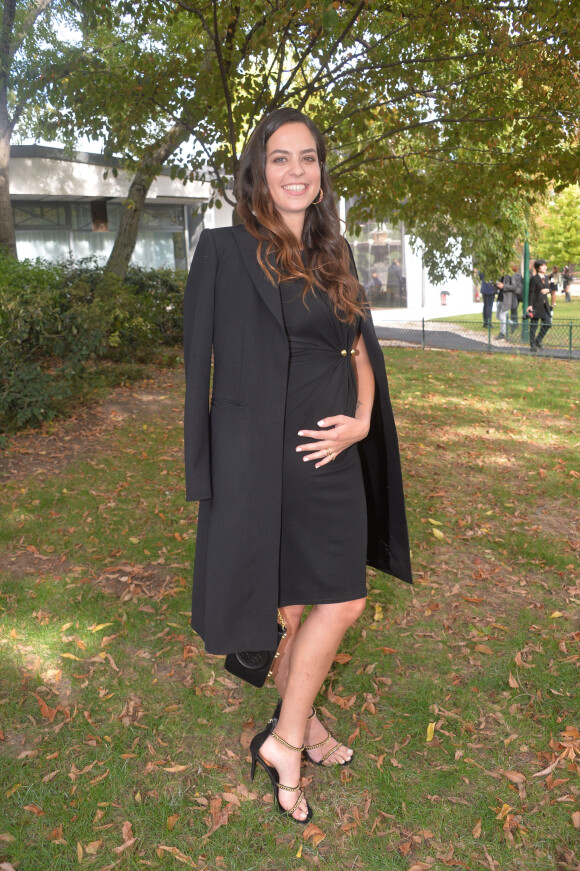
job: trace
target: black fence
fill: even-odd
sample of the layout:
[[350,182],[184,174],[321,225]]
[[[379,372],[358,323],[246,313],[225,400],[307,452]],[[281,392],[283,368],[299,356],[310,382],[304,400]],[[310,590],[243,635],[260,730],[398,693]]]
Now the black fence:
[[[496,353],[520,354],[534,356],[547,356],[565,359],[580,359],[580,321],[555,322],[542,337],[541,346],[533,351],[530,344],[530,333],[531,323],[528,319],[515,325],[507,323],[505,339],[499,336],[499,324],[489,327],[483,327],[481,320],[457,322],[439,320],[435,321],[394,321],[384,326],[376,326],[375,330],[378,338],[394,345]],[[538,339],[542,324],[538,323],[536,331],[536,339]]]

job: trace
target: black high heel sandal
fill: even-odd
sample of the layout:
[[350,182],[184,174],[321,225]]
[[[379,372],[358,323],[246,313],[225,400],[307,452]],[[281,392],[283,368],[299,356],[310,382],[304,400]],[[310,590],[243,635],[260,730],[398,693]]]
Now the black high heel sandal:
[[[321,742],[311,745],[305,745],[304,750],[308,759],[312,764],[323,767],[330,767],[324,763],[341,747],[346,746],[339,742],[328,752],[319,761],[315,761],[310,755],[308,751],[316,749],[324,746],[334,737],[331,732],[327,730],[328,733],[326,738]],[[337,761],[334,763],[341,767],[345,767],[351,763],[354,758],[354,752],[353,755],[348,759],[342,762]],[[308,718],[308,720],[312,720],[316,715],[316,710],[313,705],[311,714]]]
[[[273,728],[267,728],[252,739],[250,750],[252,758],[250,779],[253,783],[257,762],[266,771],[272,783],[274,798],[278,812],[282,815],[301,825],[305,825],[311,821],[313,814],[307,801],[307,817],[303,820],[293,816],[304,796],[301,786],[289,787],[280,783],[277,769],[265,761],[259,751],[266,739],[271,736],[285,747],[295,752],[302,753],[304,747],[297,748],[289,744],[277,734]],[[280,789],[290,792],[299,792],[298,797],[294,805],[289,809],[282,808],[277,794]]]

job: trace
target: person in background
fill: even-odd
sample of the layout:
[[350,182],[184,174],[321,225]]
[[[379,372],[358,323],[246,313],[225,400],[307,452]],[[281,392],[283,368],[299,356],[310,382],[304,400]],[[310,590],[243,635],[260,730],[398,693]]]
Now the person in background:
[[549,278],[549,283],[551,298],[551,303],[552,309],[556,304],[556,295],[561,286],[562,281],[561,276],[559,270],[557,266],[553,266],[551,274]]
[[565,302],[571,302],[570,287],[573,278],[573,274],[568,266],[566,266],[563,271],[562,282],[562,289],[565,295]]
[[371,278],[368,283],[367,289],[368,300],[378,297],[382,289],[382,284],[376,272],[373,272]]
[[493,308],[493,304],[496,292],[496,286],[494,283],[486,281],[483,273],[481,271],[479,275],[481,282],[480,292],[483,298],[483,325],[485,329],[491,327]]
[[[534,265],[535,273],[530,280],[529,293],[529,302],[527,313],[531,319],[530,328],[530,346],[532,353],[543,347],[543,340],[552,323],[551,310],[549,299],[550,289],[549,280],[546,275],[547,265],[545,260],[535,260]],[[536,340],[537,326],[541,319],[542,325]]]
[[388,295],[395,303],[400,302],[401,291],[402,271],[398,260],[394,259],[388,269],[387,278],[387,291]]
[[518,307],[523,299],[523,278],[521,274],[519,264],[515,262],[510,263],[511,275],[503,276],[504,289],[512,292],[512,307],[510,313],[510,321],[513,326],[517,325],[518,321]]

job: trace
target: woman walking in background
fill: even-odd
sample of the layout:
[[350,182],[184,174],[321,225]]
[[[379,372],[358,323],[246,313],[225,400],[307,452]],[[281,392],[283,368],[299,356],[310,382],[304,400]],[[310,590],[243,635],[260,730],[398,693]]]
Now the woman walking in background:
[[[278,811],[303,824],[313,815],[299,785],[302,751],[314,764],[349,764],[353,751],[334,739],[318,719],[313,704],[345,632],[364,611],[366,593],[365,562],[411,583],[411,570],[398,447],[383,359],[340,225],[329,177],[323,136],[311,120],[295,109],[279,109],[266,116],[255,130],[241,158],[236,190],[240,226],[203,231],[192,264],[185,295],[185,336],[186,392],[185,431],[187,499],[200,501],[193,589],[192,626],[202,637],[210,654],[275,649],[277,608],[281,609],[288,631],[278,659],[275,679],[281,699],[267,728],[252,740],[252,778],[257,764],[270,776]],[[212,349],[214,369],[211,411],[207,411]]]

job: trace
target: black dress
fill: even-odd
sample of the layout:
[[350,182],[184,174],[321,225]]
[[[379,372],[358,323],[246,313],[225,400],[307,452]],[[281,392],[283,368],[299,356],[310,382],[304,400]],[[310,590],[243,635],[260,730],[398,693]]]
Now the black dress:
[[299,429],[318,429],[317,422],[328,416],[342,414],[354,417],[357,399],[356,381],[350,352],[360,328],[360,318],[353,324],[342,323],[337,317],[326,293],[318,290],[308,293],[304,305],[302,281],[281,282],[280,291],[290,354],[285,423],[282,498],[282,520],[280,558],[280,605],[336,603],[366,597],[366,563],[367,525],[365,492],[357,444],[338,454],[335,460],[316,469],[316,460],[304,462],[302,453],[296,453],[296,446],[313,440],[298,436]]

